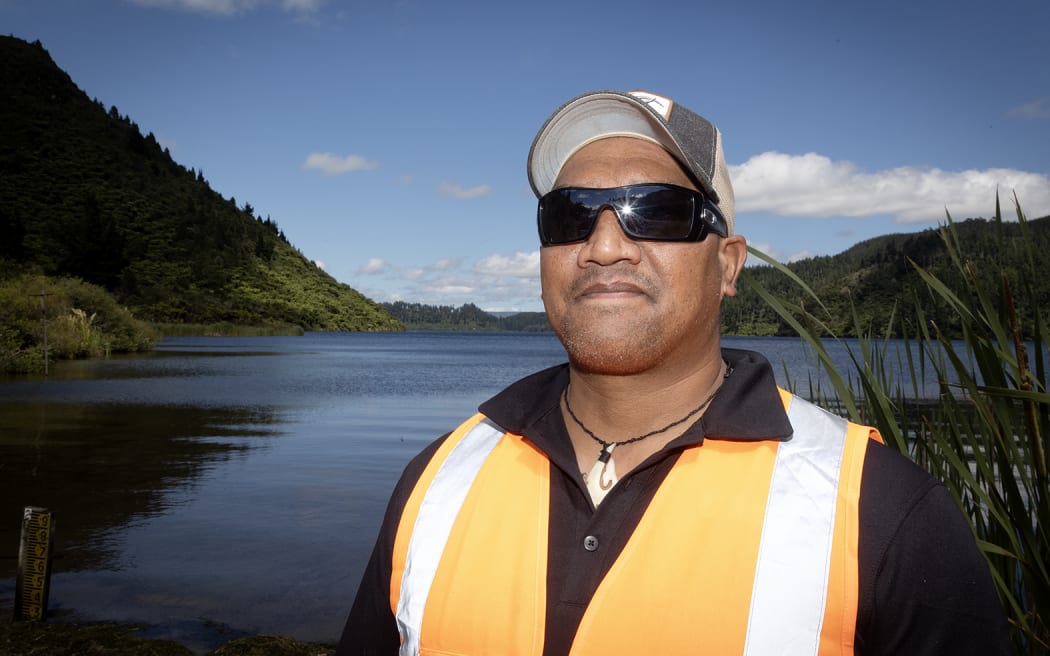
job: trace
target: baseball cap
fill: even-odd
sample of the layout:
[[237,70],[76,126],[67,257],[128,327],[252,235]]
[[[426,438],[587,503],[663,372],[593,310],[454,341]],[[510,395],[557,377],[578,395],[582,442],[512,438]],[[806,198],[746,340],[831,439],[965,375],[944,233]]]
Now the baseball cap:
[[670,99],[647,91],[620,92],[603,90],[585,93],[565,103],[548,118],[535,137],[528,158],[528,178],[534,192],[539,198],[550,191],[562,167],[572,154],[589,143],[606,137],[623,136],[645,139],[660,145],[672,155],[705,193],[716,203],[726,218],[729,234],[734,230],[734,195],[723,151],[721,134],[712,123]]

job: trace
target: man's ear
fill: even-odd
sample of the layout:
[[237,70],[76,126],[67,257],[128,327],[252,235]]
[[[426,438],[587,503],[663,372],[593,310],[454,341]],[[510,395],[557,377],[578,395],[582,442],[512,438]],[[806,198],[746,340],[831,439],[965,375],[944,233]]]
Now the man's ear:
[[722,269],[722,296],[736,296],[736,280],[747,259],[747,247],[745,238],[741,235],[734,235],[722,239],[719,245],[719,256]]

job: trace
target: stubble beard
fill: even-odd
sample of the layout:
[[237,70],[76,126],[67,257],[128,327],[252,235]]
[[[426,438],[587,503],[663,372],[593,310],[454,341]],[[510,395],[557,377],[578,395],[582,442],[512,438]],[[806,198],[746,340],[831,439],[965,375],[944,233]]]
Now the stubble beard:
[[625,310],[603,312],[567,313],[555,330],[574,366],[584,372],[607,375],[630,375],[643,372],[658,364],[661,358],[663,342],[666,338],[659,324],[659,318],[652,317],[629,316]]
[[689,359],[688,351],[694,347],[701,351],[712,337],[717,345],[717,336],[720,330],[720,313],[717,305],[712,313],[694,318],[693,322],[682,324],[659,310],[656,296],[651,287],[647,307],[642,310],[620,308],[600,309],[583,307],[570,301],[559,321],[552,327],[566,350],[571,363],[582,372],[605,375],[624,376],[652,371],[664,364],[682,365],[671,360]]
[[551,325],[567,352],[570,362],[582,372],[610,375],[631,375],[648,369],[659,350],[658,343],[663,339],[658,308],[659,287],[654,281],[638,273],[620,274],[615,277],[634,284],[645,296],[645,308],[590,304],[582,295],[589,286],[610,276],[606,270],[589,270],[572,281],[563,298],[559,318],[552,317]]

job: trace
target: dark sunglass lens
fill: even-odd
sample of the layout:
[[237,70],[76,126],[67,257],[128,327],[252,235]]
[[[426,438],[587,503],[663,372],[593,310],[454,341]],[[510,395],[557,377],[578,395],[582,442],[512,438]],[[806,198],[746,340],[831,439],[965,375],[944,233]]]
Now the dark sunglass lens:
[[699,231],[693,229],[704,197],[699,193],[685,188],[664,184],[646,184],[607,189],[565,188],[550,192],[541,198],[538,209],[538,228],[542,245],[566,244],[586,240],[590,235],[602,208],[614,208],[625,233],[635,239],[666,241],[703,240],[707,233],[702,224]]
[[593,224],[585,199],[578,198],[572,190],[564,189],[550,192],[541,199],[539,205],[538,220],[541,243],[547,245],[569,243],[586,239]]
[[667,187],[638,187],[632,189],[619,213],[626,232],[635,238],[668,241],[683,240],[689,238],[692,221],[694,197],[687,190]]

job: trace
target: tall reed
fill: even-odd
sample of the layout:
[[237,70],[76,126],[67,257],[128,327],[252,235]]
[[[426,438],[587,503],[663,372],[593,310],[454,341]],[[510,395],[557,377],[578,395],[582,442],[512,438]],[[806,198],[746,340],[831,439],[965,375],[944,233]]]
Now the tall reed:
[[[1050,654],[1050,494],[1047,471],[1047,444],[1050,433],[1050,398],[1046,357],[1049,353],[1048,309],[1037,297],[1029,282],[1044,274],[1031,247],[1026,216],[1014,198],[1022,239],[1004,238],[998,197],[995,216],[999,254],[1018,248],[1024,265],[1019,272],[1000,265],[977,267],[958,239],[950,214],[939,230],[957,276],[948,283],[912,262],[923,283],[915,297],[902,300],[883,326],[862,325],[855,311],[856,343],[846,343],[854,367],[845,372],[835,368],[823,341],[841,339],[829,329],[831,317],[818,295],[788,268],[753,248],[750,252],[790,278],[802,293],[803,303],[775,297],[744,270],[744,280],[813,348],[828,383],[809,381],[808,395],[815,400],[836,405],[853,420],[877,427],[888,445],[911,457],[945,484],[970,522],[1010,621],[1013,644],[1018,654]],[[938,385],[935,402],[925,399],[923,382],[932,376]],[[894,326],[902,326],[906,336],[902,341],[885,338]],[[940,325],[961,325],[962,335],[945,335]]]

